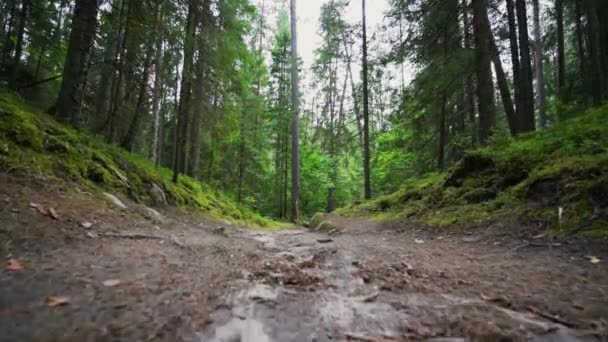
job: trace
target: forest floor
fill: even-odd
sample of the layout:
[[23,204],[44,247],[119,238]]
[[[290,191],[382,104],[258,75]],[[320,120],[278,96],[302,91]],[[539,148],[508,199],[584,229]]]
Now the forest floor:
[[475,230],[422,229],[403,223],[389,223],[329,216],[337,228],[329,233],[314,233],[302,228],[271,232],[234,227],[228,223],[185,216],[169,209],[160,216],[133,202],[125,201],[126,209],[95,195],[65,186],[47,184],[44,178],[0,176],[0,253],[7,263],[0,272],[0,341],[262,341],[389,341],[422,340],[447,341],[473,340],[502,341],[520,340],[553,341],[608,340],[608,247],[604,241],[548,239],[537,231],[498,224]]

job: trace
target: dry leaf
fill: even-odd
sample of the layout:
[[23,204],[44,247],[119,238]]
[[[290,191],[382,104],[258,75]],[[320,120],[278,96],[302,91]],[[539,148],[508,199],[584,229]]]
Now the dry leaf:
[[97,234],[93,232],[87,232],[87,236],[94,239],[99,237],[98,234]]
[[70,301],[68,297],[58,296],[50,296],[46,298],[45,303],[48,306],[52,307],[59,306],[63,306],[69,304]]
[[413,240],[415,241],[415,243],[419,244],[423,244],[424,242],[425,241],[418,239]]
[[24,268],[22,263],[18,260],[12,258],[8,260],[6,266],[6,270],[11,271],[18,271],[23,269]]
[[599,258],[595,257],[590,257],[590,262],[593,264],[597,264],[601,262],[601,260]]
[[90,229],[91,228],[93,224],[90,222],[82,222],[81,221],[80,226],[86,229]]
[[103,283],[102,284],[107,287],[113,287],[118,285],[122,282],[121,281],[120,279],[108,279],[110,280],[103,281]]
[[41,205],[40,204],[32,202],[31,203],[30,201],[29,206],[33,208],[37,208]]

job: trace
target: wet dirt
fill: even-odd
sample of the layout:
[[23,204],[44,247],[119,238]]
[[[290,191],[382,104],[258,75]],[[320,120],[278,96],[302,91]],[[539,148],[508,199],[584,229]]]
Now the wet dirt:
[[[160,225],[147,218],[143,207],[122,198],[128,209],[120,209],[94,195],[27,179],[5,178],[0,193],[0,256],[22,260],[25,269],[18,271],[0,270],[0,341],[261,341],[470,341],[608,341],[608,254],[606,241],[547,240],[530,237],[536,234],[519,227],[496,226],[468,231],[421,229],[402,223],[384,224],[367,220],[330,217],[339,230],[330,236],[301,228],[276,232],[257,231],[197,217],[187,217],[168,208],[156,208],[167,218]],[[30,201],[55,208],[60,220],[42,214],[30,206]],[[51,308],[45,303],[46,296],[68,296],[70,304]],[[121,280],[116,286],[103,285],[109,279]],[[92,222],[92,228],[82,228],[82,221]],[[591,254],[602,261],[594,264],[589,261]]]

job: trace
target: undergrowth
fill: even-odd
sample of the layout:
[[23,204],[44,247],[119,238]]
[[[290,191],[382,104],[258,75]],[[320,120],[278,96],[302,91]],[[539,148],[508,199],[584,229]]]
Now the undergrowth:
[[155,166],[140,156],[105,143],[99,138],[89,133],[77,131],[59,123],[49,116],[25,105],[18,97],[5,92],[0,92],[0,167],[6,172],[43,175],[57,181],[68,181],[98,192],[107,191],[123,193],[134,201],[151,205],[164,205],[162,197],[158,193],[163,193],[167,203],[177,207],[184,211],[195,211],[205,215],[243,225],[270,229],[284,226],[283,224],[267,219],[246,208],[239,206],[228,197],[204,184],[185,176],[180,176],[177,184],[172,182],[171,170]]
[[430,174],[408,183],[399,191],[361,204],[339,210],[339,214],[350,216],[369,217],[380,219],[408,219],[442,227],[466,227],[488,224],[495,221],[514,218],[523,224],[539,224],[563,233],[574,233],[597,237],[608,236],[608,124],[608,106],[589,110],[575,118],[563,122],[548,130],[524,135],[512,140],[470,152],[447,172],[439,174]]

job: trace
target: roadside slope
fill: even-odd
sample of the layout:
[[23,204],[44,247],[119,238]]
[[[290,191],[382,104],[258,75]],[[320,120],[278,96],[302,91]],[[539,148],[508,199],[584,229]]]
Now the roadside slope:
[[156,167],[148,161],[139,156],[103,142],[98,137],[66,127],[47,115],[29,107],[11,94],[0,92],[0,169],[5,173],[16,173],[29,175],[44,176],[51,182],[68,182],[101,194],[104,191],[121,193],[136,202],[154,206],[175,206],[181,209],[249,226],[262,227],[279,227],[278,223],[266,219],[248,209],[239,206],[226,196],[197,181],[181,175],[178,184],[171,181],[171,171],[164,168]]
[[498,220],[515,219],[522,224],[537,224],[567,233],[599,237],[608,236],[608,151],[608,127],[605,123],[608,113],[608,105],[587,112],[545,131],[521,136],[517,139],[467,153],[450,171],[440,174],[431,174],[408,182],[397,192],[357,205],[339,210],[340,215],[392,219],[407,218],[413,221],[442,227],[483,226]]

